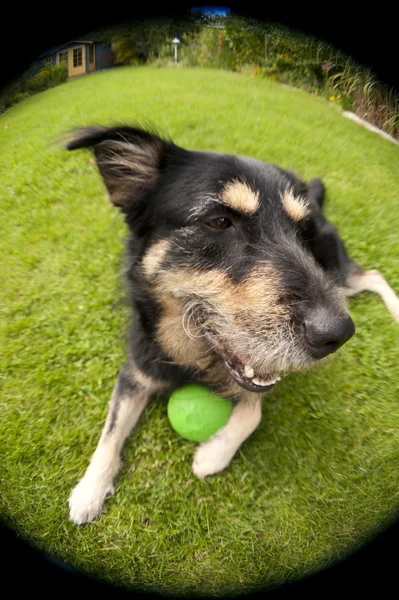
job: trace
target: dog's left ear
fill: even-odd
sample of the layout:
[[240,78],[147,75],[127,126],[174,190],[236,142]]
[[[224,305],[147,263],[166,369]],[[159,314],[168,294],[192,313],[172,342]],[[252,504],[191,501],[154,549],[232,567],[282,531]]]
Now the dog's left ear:
[[92,148],[94,152],[99,169],[114,205],[120,207],[123,212],[128,212],[130,208],[134,208],[151,192],[159,178],[161,170],[166,166],[170,158],[178,151],[185,152],[170,141],[164,140],[152,132],[138,128],[130,127],[116,127],[112,128],[100,127],[81,128],[78,135],[66,145],[68,150],[84,148]]

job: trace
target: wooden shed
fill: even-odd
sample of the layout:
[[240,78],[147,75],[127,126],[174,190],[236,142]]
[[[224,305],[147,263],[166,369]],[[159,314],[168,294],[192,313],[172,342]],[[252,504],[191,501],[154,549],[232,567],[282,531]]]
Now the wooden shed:
[[37,59],[41,64],[50,63],[54,66],[65,63],[68,67],[68,76],[71,77],[107,68],[113,65],[114,59],[111,48],[111,45],[105,42],[92,39],[74,40],[43,52]]

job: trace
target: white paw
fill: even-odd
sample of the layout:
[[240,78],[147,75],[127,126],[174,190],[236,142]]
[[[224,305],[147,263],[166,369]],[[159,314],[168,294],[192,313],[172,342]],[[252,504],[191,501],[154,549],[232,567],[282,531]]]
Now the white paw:
[[193,472],[198,478],[202,479],[209,475],[211,475],[219,472],[226,468],[229,464],[234,455],[235,451],[227,442],[227,441],[220,437],[215,437],[197,447],[194,458],[192,468]]
[[114,493],[114,488],[113,484],[99,481],[85,476],[77,485],[73,490],[68,501],[70,512],[70,520],[79,525],[93,521],[102,511],[106,496]]

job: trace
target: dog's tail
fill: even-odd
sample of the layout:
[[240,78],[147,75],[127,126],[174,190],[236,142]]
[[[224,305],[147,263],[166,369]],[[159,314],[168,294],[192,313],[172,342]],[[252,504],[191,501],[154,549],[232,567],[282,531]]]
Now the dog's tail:
[[320,178],[312,178],[309,183],[307,187],[308,187],[308,198],[311,203],[317,205],[321,209],[323,205],[325,194],[325,188],[323,183]]

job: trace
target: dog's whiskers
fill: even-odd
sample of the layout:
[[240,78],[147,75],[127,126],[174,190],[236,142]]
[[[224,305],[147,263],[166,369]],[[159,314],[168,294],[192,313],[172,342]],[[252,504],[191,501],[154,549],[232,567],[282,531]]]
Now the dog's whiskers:
[[[189,306],[182,316],[182,326],[185,332],[191,339],[195,340],[205,336],[203,332],[200,325],[196,324],[192,325],[192,321],[195,321],[195,318],[193,314],[194,307]],[[196,333],[193,333],[191,327],[195,326],[197,327]]]
[[395,317],[399,321],[399,299],[379,272],[365,272],[350,259],[335,229],[323,216],[324,185],[318,178],[305,183],[294,174],[271,164],[248,158],[216,153],[186,150],[146,129],[126,126],[85,128],[77,138],[68,144],[69,149],[92,148],[111,201],[124,214],[128,228],[126,272],[133,314],[129,353],[113,391],[106,424],[85,476],[76,487],[69,500],[71,519],[77,523],[89,522],[101,514],[106,496],[114,491],[114,481],[119,469],[121,448],[152,396],[177,383],[202,382],[234,401],[234,408],[226,425],[197,450],[193,466],[194,474],[201,478],[219,472],[227,466],[237,450],[258,425],[261,418],[261,394],[277,383],[281,376],[319,364],[353,335],[353,327],[339,287],[344,286],[350,294],[366,289],[379,293]]

